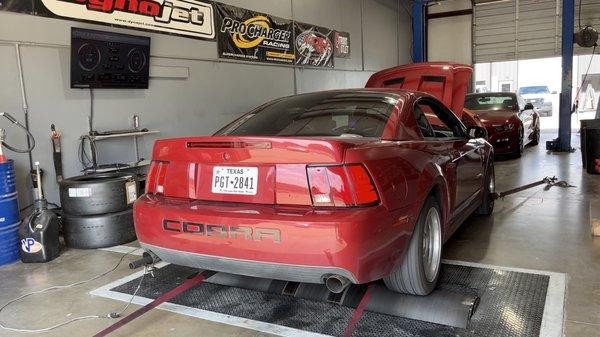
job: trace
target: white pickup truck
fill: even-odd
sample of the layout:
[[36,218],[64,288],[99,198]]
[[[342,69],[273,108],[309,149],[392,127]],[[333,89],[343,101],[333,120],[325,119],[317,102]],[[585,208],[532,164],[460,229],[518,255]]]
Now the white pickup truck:
[[526,102],[529,102],[533,104],[535,108],[537,108],[540,116],[551,116],[553,110],[552,95],[556,92],[550,92],[548,86],[527,86],[525,87],[520,87],[518,90],[518,94],[524,98]]

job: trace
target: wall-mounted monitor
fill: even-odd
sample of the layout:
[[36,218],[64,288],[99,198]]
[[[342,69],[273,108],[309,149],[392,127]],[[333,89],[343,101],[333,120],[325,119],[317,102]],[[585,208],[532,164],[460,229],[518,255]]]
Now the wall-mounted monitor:
[[72,28],[71,33],[71,88],[134,88],[147,89],[149,77],[150,37],[147,37],[77,28]]

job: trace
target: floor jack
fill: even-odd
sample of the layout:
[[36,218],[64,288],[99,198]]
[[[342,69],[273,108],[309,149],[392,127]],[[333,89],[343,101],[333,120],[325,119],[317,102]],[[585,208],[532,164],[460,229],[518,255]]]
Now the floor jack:
[[555,177],[546,177],[541,180],[528,184],[515,188],[505,191],[491,194],[494,200],[506,197],[506,196],[520,192],[531,188],[545,184],[544,190],[546,191],[555,186],[563,188],[576,187],[571,185],[565,181],[560,181]]

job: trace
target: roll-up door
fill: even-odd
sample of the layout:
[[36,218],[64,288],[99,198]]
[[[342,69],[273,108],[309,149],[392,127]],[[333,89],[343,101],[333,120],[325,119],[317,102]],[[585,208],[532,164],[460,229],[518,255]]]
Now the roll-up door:
[[[562,0],[475,0],[474,15],[474,54],[476,63],[538,58],[560,56],[561,42]],[[600,0],[581,0],[581,26],[591,25],[600,31]],[[575,46],[575,54],[590,54],[592,49]],[[579,27],[579,1],[576,0],[575,25],[575,32]]]

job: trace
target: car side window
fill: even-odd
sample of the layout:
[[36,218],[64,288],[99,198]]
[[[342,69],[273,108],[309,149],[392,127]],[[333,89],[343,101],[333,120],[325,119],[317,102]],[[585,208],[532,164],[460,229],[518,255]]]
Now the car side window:
[[432,127],[429,123],[426,117],[418,105],[415,105],[414,110],[414,114],[417,124],[419,127],[421,131],[423,137],[435,137],[435,135],[434,131]]
[[449,110],[442,107],[441,103],[437,103],[429,99],[420,99],[415,105],[415,110],[418,109],[422,112],[433,129],[434,133],[434,137],[438,138],[459,137],[465,137],[465,130],[464,126],[456,116]]

